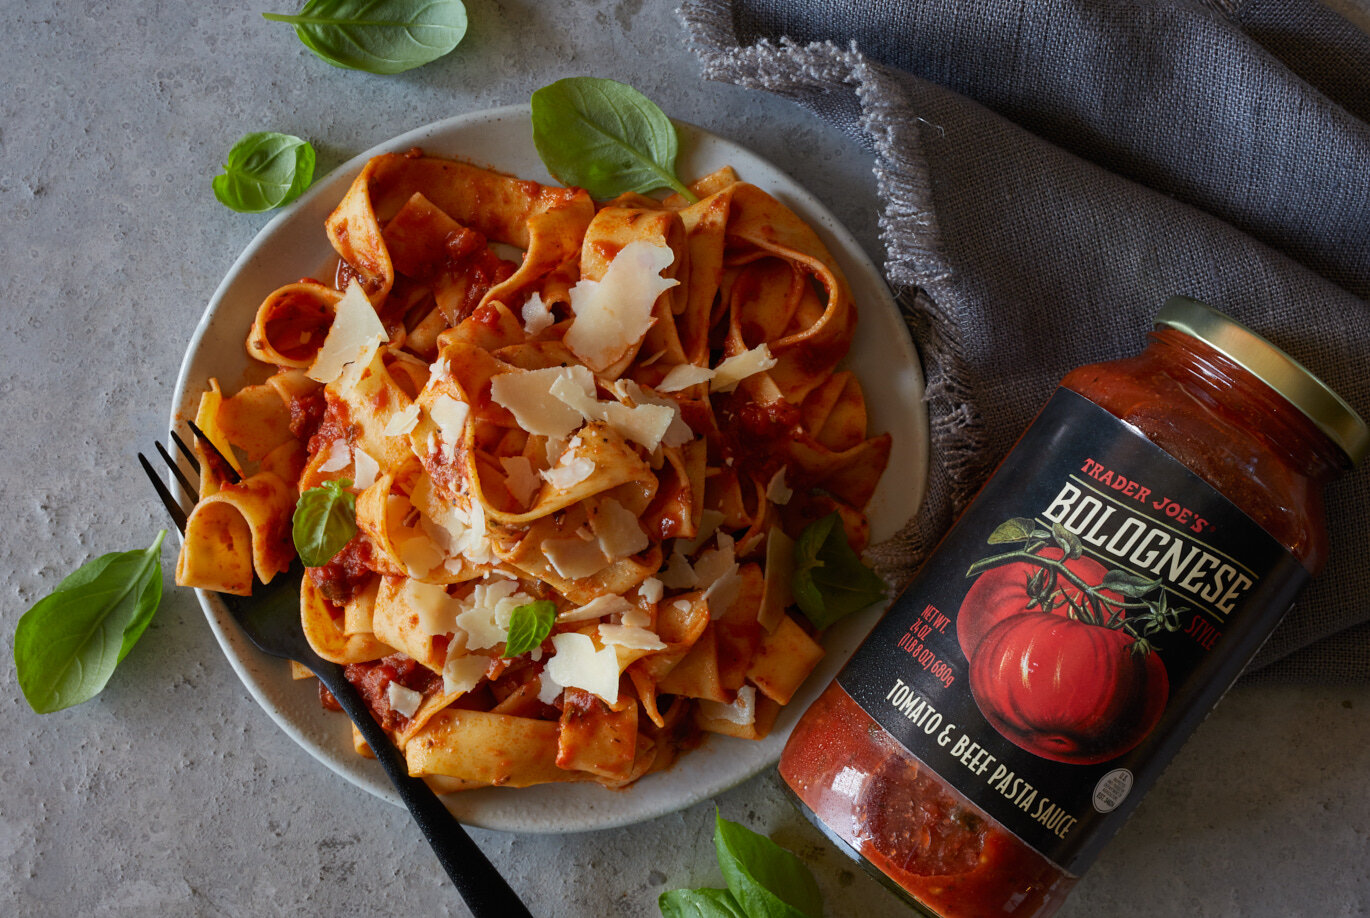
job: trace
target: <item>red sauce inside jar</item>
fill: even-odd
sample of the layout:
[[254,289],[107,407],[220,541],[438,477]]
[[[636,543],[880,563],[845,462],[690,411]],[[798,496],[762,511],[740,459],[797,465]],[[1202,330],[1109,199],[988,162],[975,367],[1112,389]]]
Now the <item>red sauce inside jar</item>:
[[[780,773],[819,827],[857,853],[867,867],[926,914],[954,918],[988,915],[1038,918],[1055,913],[1077,880],[1017,838],[910,754],[834,681],[799,721],[781,757]],[[1165,326],[1153,334],[1149,347],[1137,357],[1083,367],[1068,374],[1062,384],[1130,424],[1252,518],[1314,574],[1323,566],[1328,548],[1321,488],[1351,466],[1365,445],[1364,424],[1341,402],[1352,421],[1338,429],[1350,435],[1335,439],[1310,414],[1306,404],[1298,407],[1230,356],[1191,331]]]

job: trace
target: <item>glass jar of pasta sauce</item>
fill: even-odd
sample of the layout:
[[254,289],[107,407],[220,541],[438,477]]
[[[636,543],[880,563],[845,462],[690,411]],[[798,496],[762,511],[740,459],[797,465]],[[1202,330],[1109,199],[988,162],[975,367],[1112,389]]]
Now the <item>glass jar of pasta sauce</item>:
[[1249,662],[1327,555],[1322,488],[1362,459],[1370,442],[1365,423],[1346,403],[1298,363],[1246,327],[1194,300],[1174,297],[1159,312],[1149,346],[1139,356],[1073,370],[872,634],[796,726],[781,757],[780,772],[810,819],[842,848],[928,916],[1050,916],[1187,737]]

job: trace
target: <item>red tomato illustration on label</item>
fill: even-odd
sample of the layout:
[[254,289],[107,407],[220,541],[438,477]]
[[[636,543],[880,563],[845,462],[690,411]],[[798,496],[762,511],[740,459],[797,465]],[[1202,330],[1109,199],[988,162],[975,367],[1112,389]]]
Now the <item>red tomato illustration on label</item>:
[[975,648],[970,671],[970,688],[982,713],[1003,736],[1034,755],[1064,763],[1092,764],[1111,760],[1136,746],[1157,725],[1168,699],[1168,675],[1158,655],[1149,648],[1139,649],[1137,639],[1123,630],[1040,612],[1025,612],[997,622]]
[[[959,642],[967,660],[972,660],[975,649],[991,629],[1006,619],[1034,609],[1030,591],[1034,576],[1041,576],[1044,568],[1029,561],[1016,561],[987,569],[979,575],[966,594],[957,613],[957,630]],[[1090,557],[1082,556],[1064,561],[1066,568],[1093,587],[1099,585],[1107,572],[1104,566]],[[1046,547],[1037,552],[1040,557],[1055,561],[1062,559],[1065,553],[1058,547]],[[1056,615],[1065,617],[1070,609],[1062,604],[1051,610]],[[1111,591],[1101,590],[1101,595],[1111,601],[1118,601],[1120,597]]]

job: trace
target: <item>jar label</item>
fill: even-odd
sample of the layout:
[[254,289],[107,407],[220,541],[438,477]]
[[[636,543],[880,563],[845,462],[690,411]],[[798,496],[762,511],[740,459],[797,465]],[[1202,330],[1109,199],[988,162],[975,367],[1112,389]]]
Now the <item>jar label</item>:
[[1261,527],[1194,473],[1107,411],[1072,390],[1059,388],[1032,426],[837,678],[843,689],[913,755],[1038,852],[1071,874],[1083,873],[1187,737],[1231,684],[1283,615],[1309,574],[1299,561]]

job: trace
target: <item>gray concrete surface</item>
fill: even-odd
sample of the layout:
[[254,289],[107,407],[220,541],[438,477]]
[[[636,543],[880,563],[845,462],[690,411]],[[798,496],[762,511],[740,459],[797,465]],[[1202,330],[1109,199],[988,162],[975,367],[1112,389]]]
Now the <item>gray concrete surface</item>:
[[[812,187],[875,253],[873,185],[866,155],[814,117],[775,98],[703,82],[667,1],[627,0],[550,4],[527,0],[469,0],[470,37],[450,58],[408,75],[384,78],[330,69],[257,12],[279,4],[0,0],[6,43],[0,95],[0,317],[0,500],[5,644],[20,613],[89,556],[145,545],[163,522],[133,457],[162,434],[182,350],[220,276],[268,218],[231,213],[214,202],[208,184],[231,143],[248,130],[282,130],[312,139],[322,172],[391,135],[455,113],[526,100],[532,90],[563,75],[592,73],[633,82],[668,111],[754,148]],[[336,778],[290,741],[255,705],[229,668],[190,593],[172,589],[167,545],[167,595],[157,619],[99,699],[45,718],[32,714],[17,690],[10,653],[0,654],[0,914],[21,916],[467,915],[406,814]],[[1077,891],[1063,916],[1359,916],[1370,912],[1370,688],[1238,688],[1208,721]],[[663,888],[722,884],[708,839],[714,806],[798,851],[817,872],[831,915],[877,918],[907,914],[896,900],[839,855],[789,807],[772,775],[763,775],[707,803],[632,828],[560,837],[474,833],[538,916],[650,916]]]

